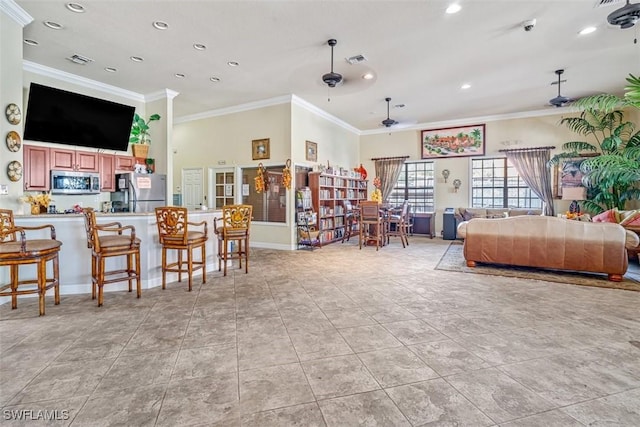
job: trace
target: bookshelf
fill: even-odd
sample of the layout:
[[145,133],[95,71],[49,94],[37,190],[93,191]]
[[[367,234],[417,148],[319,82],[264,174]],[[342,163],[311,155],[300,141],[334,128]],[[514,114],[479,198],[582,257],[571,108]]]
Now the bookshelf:
[[354,206],[358,205],[360,201],[367,200],[367,180],[363,180],[359,178],[316,172],[309,172],[309,185],[312,195],[312,201],[314,209],[318,214],[318,227],[322,234],[321,239],[323,244],[330,243],[342,238],[345,231],[345,209],[344,205],[347,200]]

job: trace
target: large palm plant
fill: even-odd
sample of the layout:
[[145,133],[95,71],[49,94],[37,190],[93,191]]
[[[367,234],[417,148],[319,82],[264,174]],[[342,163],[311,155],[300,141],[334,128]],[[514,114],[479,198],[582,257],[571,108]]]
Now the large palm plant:
[[585,209],[596,214],[612,208],[624,209],[627,201],[640,199],[640,132],[636,132],[634,123],[625,120],[622,108],[632,106],[640,109],[640,78],[630,75],[627,79],[629,85],[625,88],[626,92],[623,98],[607,94],[583,98],[574,105],[583,110],[578,117],[563,118],[560,123],[576,133],[595,142],[579,141],[571,141],[562,145],[563,152],[550,159],[550,164],[557,164],[564,159],[577,157],[585,153],[598,153],[598,156],[588,158],[581,163],[581,170],[584,176],[583,183],[587,188],[588,200],[581,202]]

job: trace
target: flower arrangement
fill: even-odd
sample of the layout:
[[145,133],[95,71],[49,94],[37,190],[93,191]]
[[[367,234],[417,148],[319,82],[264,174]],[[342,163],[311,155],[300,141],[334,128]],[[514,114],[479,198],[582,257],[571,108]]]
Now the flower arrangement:
[[373,201],[382,202],[382,193],[380,189],[381,184],[381,180],[380,177],[376,176],[373,181],[373,184],[375,188],[371,195],[371,200]]
[[37,194],[26,194],[18,199],[25,203],[29,203],[31,206],[31,214],[38,214],[46,211],[51,201],[51,196],[48,192],[44,192]]

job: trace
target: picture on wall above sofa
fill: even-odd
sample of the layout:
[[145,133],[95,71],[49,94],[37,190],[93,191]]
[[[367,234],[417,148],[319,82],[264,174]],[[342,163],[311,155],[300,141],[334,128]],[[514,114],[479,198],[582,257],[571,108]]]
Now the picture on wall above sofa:
[[485,149],[485,125],[483,124],[465,126],[426,130],[421,131],[421,159],[456,157],[479,156],[484,155]]

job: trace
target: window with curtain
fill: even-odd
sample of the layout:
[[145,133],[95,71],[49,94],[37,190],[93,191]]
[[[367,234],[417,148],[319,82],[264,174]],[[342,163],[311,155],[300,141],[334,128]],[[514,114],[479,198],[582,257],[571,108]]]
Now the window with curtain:
[[484,158],[480,159],[472,159],[472,207],[499,208],[523,208],[542,209],[542,202],[531,190],[517,172],[514,166],[510,164],[506,158]]
[[246,168],[242,168],[242,182],[243,186],[248,185],[248,196],[243,189],[242,203],[252,205],[253,207],[253,220],[256,221],[278,223],[285,223],[286,219],[287,203],[286,190],[282,182],[282,172],[284,165],[266,167],[265,175],[267,182],[267,190],[261,193],[256,193],[254,183],[254,179],[257,175],[258,167]]
[[435,208],[434,199],[434,162],[405,162],[403,166],[399,177],[388,199],[391,205],[401,205],[405,199],[409,201],[413,213],[433,212]]

